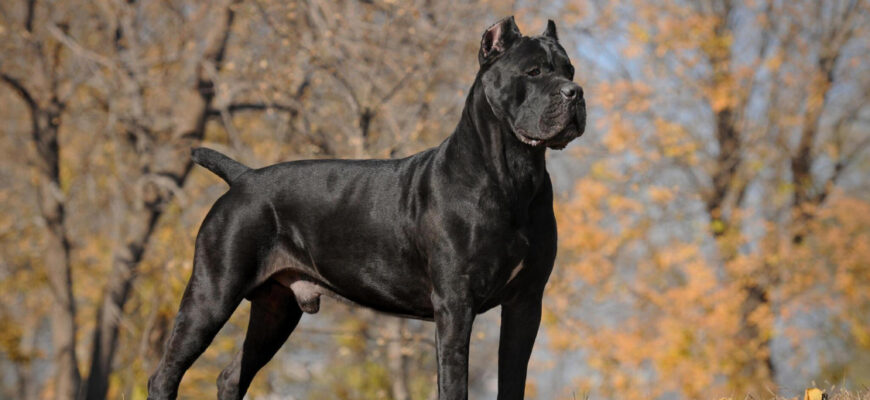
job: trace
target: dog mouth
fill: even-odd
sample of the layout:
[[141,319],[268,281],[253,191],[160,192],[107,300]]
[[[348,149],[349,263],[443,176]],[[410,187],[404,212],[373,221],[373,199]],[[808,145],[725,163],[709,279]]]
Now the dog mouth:
[[537,135],[532,133],[527,130],[520,127],[516,127],[516,135],[519,140],[525,144],[534,147],[546,146],[553,149],[560,150],[564,148],[574,139],[582,135],[585,129],[585,107],[581,106],[581,110],[574,110],[566,115],[566,117],[550,128],[542,131],[554,132],[553,134]]
[[535,147],[542,145],[546,141],[543,139],[539,139],[531,137],[529,133],[525,130],[521,128],[517,128],[517,136],[520,140],[522,142],[528,145]]
[[583,131],[579,126],[579,122],[573,117],[566,126],[562,129],[560,133],[546,143],[547,147],[558,150],[564,149],[572,140],[582,135]]

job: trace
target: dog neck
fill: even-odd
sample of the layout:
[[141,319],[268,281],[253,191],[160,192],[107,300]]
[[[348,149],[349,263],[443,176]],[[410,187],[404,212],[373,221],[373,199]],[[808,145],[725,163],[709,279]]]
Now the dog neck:
[[543,181],[547,176],[545,161],[545,146],[533,147],[519,141],[507,121],[497,117],[487,100],[478,74],[466,100],[460,121],[455,131],[445,143],[448,152],[454,153],[450,157],[459,157],[469,160],[464,165],[479,166],[487,172],[483,175],[496,179],[500,186],[510,191],[509,195],[521,202],[530,201],[540,188]]

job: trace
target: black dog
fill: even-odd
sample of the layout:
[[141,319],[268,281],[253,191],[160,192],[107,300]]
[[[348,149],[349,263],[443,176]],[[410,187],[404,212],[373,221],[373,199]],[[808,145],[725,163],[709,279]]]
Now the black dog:
[[231,189],[216,202],[202,224],[196,242],[193,272],[184,294],[167,349],[148,385],[150,399],[174,399],[182,376],[245,297],[252,302],[250,320],[243,348],[218,379],[220,399],[241,399],[258,370],[267,363],[295,328],[303,312],[317,313],[322,293],[390,314],[435,321],[436,327],[439,399],[466,399],[470,333],[476,315],[501,304],[502,310],[498,374],[498,399],[522,399],[530,355],[541,318],[542,295],[556,255],[556,229],[551,182],[545,167],[545,148],[562,148],[585,131],[585,104],[581,87],[572,82],[574,70],[558,40],[552,20],[542,36],[524,37],[511,16],[490,27],[483,35],[479,55],[480,68],[455,131],[440,146],[401,160],[314,160],[283,163],[253,170],[210,149],[194,149],[193,160],[221,176]]

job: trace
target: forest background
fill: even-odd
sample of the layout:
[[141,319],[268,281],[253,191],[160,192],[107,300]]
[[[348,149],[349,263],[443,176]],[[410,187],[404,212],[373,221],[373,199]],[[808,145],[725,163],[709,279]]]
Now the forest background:
[[[208,207],[227,189],[223,181],[190,163],[189,148],[205,144],[255,167],[298,158],[401,158],[439,143],[452,131],[477,67],[476,55],[482,30],[503,16],[514,14],[524,34],[538,34],[552,18],[585,90],[589,116],[587,133],[562,152],[550,151],[547,162],[556,188],[560,246],[526,390],[529,398],[689,399],[794,396],[813,384],[864,388],[870,384],[870,9],[868,0],[598,0],[535,2],[388,0],[79,1],[5,0],[0,3],[0,379],[0,399],[144,399],[146,379],[156,365],[190,271],[194,237]],[[306,316],[281,353],[254,379],[251,399],[435,399],[435,368],[432,324],[387,317],[327,300],[318,316]],[[216,376],[241,346],[249,305],[244,304],[181,383],[181,398],[214,398]],[[472,398],[495,398],[498,311],[477,318],[472,344]]]

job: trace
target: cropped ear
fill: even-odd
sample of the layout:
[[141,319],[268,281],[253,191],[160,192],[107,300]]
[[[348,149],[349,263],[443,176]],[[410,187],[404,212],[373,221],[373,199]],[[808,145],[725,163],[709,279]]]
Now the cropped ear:
[[558,41],[557,33],[555,24],[553,20],[548,20],[546,29],[545,30],[542,35],[546,37],[549,37],[553,39]]
[[522,36],[516,24],[513,15],[501,20],[490,27],[483,33],[478,57],[481,65],[499,55],[504,53],[514,42]]

